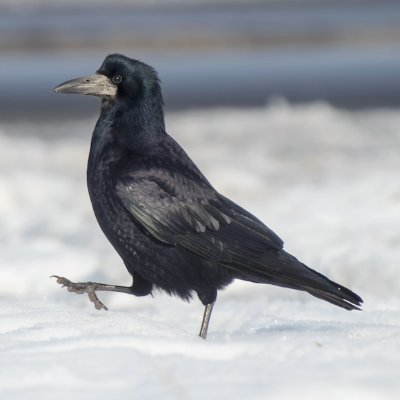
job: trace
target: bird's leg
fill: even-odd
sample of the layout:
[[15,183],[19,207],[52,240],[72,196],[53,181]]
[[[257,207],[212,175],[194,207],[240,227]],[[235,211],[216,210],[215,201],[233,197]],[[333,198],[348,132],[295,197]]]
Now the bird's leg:
[[206,305],[205,308],[203,318],[199,335],[202,339],[206,340],[209,323],[212,311],[215,304],[215,301],[211,303]]
[[74,292],[80,294],[87,293],[90,301],[94,303],[96,309],[101,310],[101,309],[108,310],[106,306],[99,300],[96,294],[96,291],[109,291],[125,293],[129,294],[133,294],[133,293],[130,287],[119,286],[99,283],[93,282],[77,282],[79,283],[72,282],[66,278],[57,276],[51,276],[57,279],[57,283],[61,284],[63,287],[67,287],[69,292]]

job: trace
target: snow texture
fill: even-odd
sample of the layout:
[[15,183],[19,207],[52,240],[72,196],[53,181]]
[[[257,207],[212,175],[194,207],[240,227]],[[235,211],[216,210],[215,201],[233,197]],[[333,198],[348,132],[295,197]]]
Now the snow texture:
[[97,312],[85,296],[72,294],[61,288],[49,276],[56,273],[76,281],[88,280],[129,285],[130,279],[121,261],[103,236],[95,221],[85,188],[85,165],[95,118],[74,122],[0,123],[0,273],[0,399],[191,399],[390,399],[400,399],[400,241],[399,228],[400,206],[400,114],[398,110],[340,111],[323,104],[296,106],[278,102],[262,109],[195,111],[167,115],[167,129],[188,151],[217,189],[257,215],[286,241],[285,248],[307,264],[360,294],[365,300],[364,312],[348,312],[299,292],[268,286],[237,282],[221,293],[212,317],[208,341],[197,338],[203,308],[197,300],[189,304],[161,293],[143,299],[115,293],[99,294],[110,311]]

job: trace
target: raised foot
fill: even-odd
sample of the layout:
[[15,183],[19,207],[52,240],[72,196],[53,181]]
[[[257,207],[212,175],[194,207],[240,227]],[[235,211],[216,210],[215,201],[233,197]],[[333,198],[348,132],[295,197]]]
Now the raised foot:
[[108,311],[108,309],[98,298],[95,291],[99,288],[99,284],[94,282],[77,282],[79,283],[72,282],[66,278],[54,275],[50,278],[56,278],[58,284],[62,285],[62,287],[66,287],[69,292],[73,292],[79,294],[87,293],[90,301],[94,303],[96,309],[99,310],[103,309]]

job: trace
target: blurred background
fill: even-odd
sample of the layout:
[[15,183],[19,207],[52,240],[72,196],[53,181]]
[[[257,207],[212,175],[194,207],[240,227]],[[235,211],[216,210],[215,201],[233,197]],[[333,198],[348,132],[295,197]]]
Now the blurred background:
[[[209,375],[216,379],[220,397],[265,399],[262,393],[276,394],[276,398],[292,398],[297,388],[306,386],[316,398],[347,398],[389,399],[400,388],[398,379],[399,363],[400,264],[400,2],[387,0],[116,0],[0,0],[0,319],[0,393],[7,398],[52,398],[55,389],[64,389],[58,398],[90,398],[94,388],[102,388],[95,398],[124,397],[124,388],[142,398],[209,398]],[[285,248],[310,266],[362,295],[366,313],[346,313],[298,292],[237,282],[220,295],[209,332],[216,346],[204,354],[204,347],[186,347],[199,325],[202,307],[197,300],[189,305],[163,295],[138,299],[114,293],[100,296],[113,313],[98,314],[85,297],[68,294],[47,277],[56,273],[76,281],[94,280],[129,286],[130,276],[96,224],[86,190],[85,173],[90,137],[99,111],[99,100],[92,97],[54,94],[52,88],[66,80],[96,72],[106,55],[117,52],[149,63],[159,71],[165,96],[167,131],[177,139],[218,190],[258,216],[285,240]],[[98,359],[112,359],[107,350],[110,343],[119,343],[125,331],[130,332],[118,358],[107,364],[106,380],[98,374]],[[101,322],[107,337],[82,361],[80,356],[100,333],[96,330]],[[218,357],[235,359],[222,368]],[[180,373],[170,385],[171,367]],[[61,346],[62,356],[52,350],[51,345]],[[170,350],[173,358],[156,358]],[[165,336],[180,345],[164,344]],[[39,357],[32,361],[31,350]],[[154,397],[143,395],[153,390]]]
[[323,100],[343,108],[359,108],[383,106],[396,106],[400,101],[399,87],[400,81],[400,2],[392,0],[371,1],[349,0],[192,0],[188,1],[170,0],[97,1],[1,0],[0,5],[0,50],[1,54],[0,77],[0,118],[39,117],[45,108],[48,117],[78,113],[86,116],[88,110],[95,112],[95,103],[79,98],[55,98],[50,89],[60,81],[94,71],[101,63],[106,54],[117,52],[141,59],[157,67],[162,79],[168,110],[223,106],[261,106],[274,97],[282,97],[293,103]]

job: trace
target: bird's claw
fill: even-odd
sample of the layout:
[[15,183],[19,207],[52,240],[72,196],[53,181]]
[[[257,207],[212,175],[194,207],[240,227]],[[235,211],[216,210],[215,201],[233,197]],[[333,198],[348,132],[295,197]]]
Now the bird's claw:
[[94,282],[72,282],[66,278],[54,275],[50,278],[56,278],[56,282],[62,286],[60,287],[66,287],[69,292],[73,292],[79,294],[87,293],[90,301],[92,302],[97,310],[102,310],[100,309],[109,310],[98,298],[96,294],[96,289],[98,289],[98,284]]

